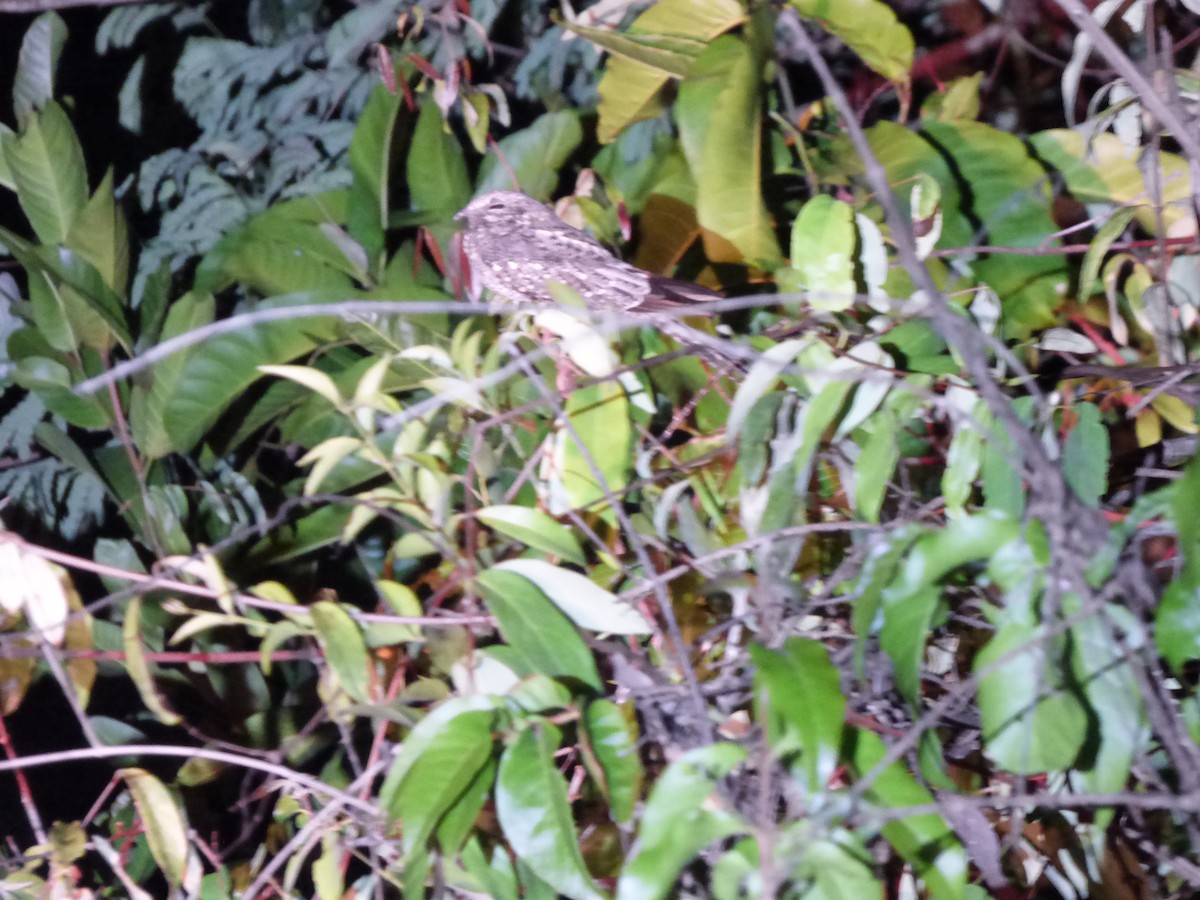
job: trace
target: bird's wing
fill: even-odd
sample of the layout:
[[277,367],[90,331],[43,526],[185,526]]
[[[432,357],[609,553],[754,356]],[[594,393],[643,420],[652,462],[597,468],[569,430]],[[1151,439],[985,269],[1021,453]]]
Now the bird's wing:
[[649,292],[636,307],[629,311],[646,312],[678,311],[685,307],[691,314],[708,315],[712,312],[703,308],[705,304],[722,298],[721,294],[693,283],[665,276],[649,275]]

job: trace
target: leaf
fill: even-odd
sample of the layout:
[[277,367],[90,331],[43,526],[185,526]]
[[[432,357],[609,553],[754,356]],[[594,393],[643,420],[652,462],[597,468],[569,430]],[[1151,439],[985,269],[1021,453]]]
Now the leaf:
[[64,241],[76,217],[87,201],[87,179],[83,153],[69,119],[57,103],[49,100],[40,114],[32,115],[19,135],[5,138],[2,148],[17,190],[18,200],[34,231],[44,244],[56,245]]
[[390,817],[403,823],[405,853],[410,855],[422,849],[442,818],[470,790],[473,780],[486,766],[493,753],[495,713],[489,709],[463,712],[451,718],[429,736],[394,793],[390,794],[387,806]]
[[602,683],[591,653],[575,630],[538,587],[522,576],[495,568],[479,573],[477,582],[506,642],[517,654],[525,673],[542,673],[555,678],[571,678],[598,690]]
[[724,810],[716,793],[718,783],[746,758],[746,750],[733,744],[717,743],[689,751],[668,766],[659,778],[648,798],[632,855],[623,870],[617,885],[616,900],[646,900],[668,896],[681,870],[702,850],[714,842],[751,829],[740,817]]
[[177,888],[184,882],[188,870],[189,847],[186,822],[177,802],[162,783],[154,776],[141,768],[125,768],[117,771],[128,787],[138,812],[151,853],[170,885]]
[[598,89],[600,94],[598,136],[602,143],[612,142],[632,124],[657,115],[662,111],[661,91],[670,78],[685,76],[695,60],[711,40],[746,20],[745,8],[732,0],[660,0],[635,18],[625,33],[587,29],[564,22],[564,27],[583,35],[616,55],[608,60]]
[[878,0],[790,0],[790,4],[801,16],[819,21],[826,29],[846,43],[873,70],[893,82],[907,82],[913,62],[914,42],[911,34],[888,5]]
[[66,239],[66,245],[75,251],[98,272],[106,285],[116,294],[123,295],[127,286],[130,250],[127,224],[124,216],[116,205],[113,189],[112,171],[109,170],[75,220]]
[[754,698],[758,721],[767,725],[769,744],[773,753],[787,762],[787,757],[798,753],[809,793],[816,794],[826,789],[839,761],[846,702],[840,686],[838,671],[830,662],[827,650],[819,642],[792,637],[776,652],[757,644],[750,644],[750,656],[756,667]]
[[[188,451],[199,441],[209,427],[246,388],[261,375],[258,367],[263,364],[282,363],[300,356],[322,342],[332,341],[338,330],[334,317],[312,317],[303,319],[263,323],[216,336],[189,350],[189,356],[179,373],[176,392],[163,400],[166,404],[162,411],[164,429],[176,451]],[[295,294],[262,302],[258,309],[326,302],[346,298],[344,293],[325,294],[317,292],[310,294]]]
[[[190,348],[171,355],[154,366],[149,376],[133,387],[130,403],[130,427],[139,451],[151,460],[159,459],[176,449],[174,438],[167,429],[164,420],[165,413],[175,400],[177,390],[181,385],[187,363],[193,352]],[[167,313],[160,340],[166,340],[212,322],[215,315],[215,301],[213,297],[189,292],[174,302]]]
[[493,505],[479,510],[474,514],[477,519],[498,532],[548,554],[560,557],[568,562],[583,566],[586,560],[577,540],[568,528],[540,510],[532,508],[510,505]]
[[985,747],[989,756],[1010,772],[1025,775],[1067,769],[1075,763],[1088,732],[1088,713],[1061,675],[1061,641],[1047,638],[1044,625],[1020,621],[1010,621],[1001,625],[988,643],[976,656],[974,670],[980,674],[978,697]]
[[[892,820],[882,826],[882,833],[902,857],[910,863],[933,897],[939,900],[959,900],[963,897],[969,868],[966,853],[961,843],[941,816],[932,813]],[[873,778],[863,791],[864,798],[885,809],[901,809],[934,803],[935,797],[898,763],[893,763]],[[849,733],[850,753],[854,768],[860,779],[873,772],[885,753],[883,742],[876,734],[863,730],[855,730]]]
[[1184,476],[1173,484],[1171,513],[1178,535],[1178,548],[1183,560],[1182,572],[1167,586],[1155,617],[1155,640],[1159,651],[1173,669],[1177,670],[1190,659],[1200,658],[1200,521],[1194,513],[1200,503],[1200,456],[1194,456],[1184,470]]
[[13,106],[19,127],[23,127],[30,117],[54,99],[56,74],[67,35],[67,27],[57,12],[49,11],[37,17],[26,31],[21,44],[16,73],[13,84]]
[[827,195],[819,195],[806,202],[793,224],[791,239],[791,268],[781,272],[780,289],[789,292],[806,291],[808,303],[815,309],[835,312],[849,309],[856,301],[856,291],[853,264],[857,235],[852,207]]
[[123,625],[123,647],[125,654],[125,668],[137,688],[145,706],[159,721],[166,725],[178,725],[183,719],[165,705],[158,695],[149,666],[144,655],[140,633],[141,623],[141,596],[134,596],[126,607]]
[[781,257],[770,218],[762,199],[762,117],[761,75],[765,62],[760,50],[746,40],[726,34],[712,43],[697,60],[687,78],[680,84],[676,112],[682,145],[697,186],[696,210],[700,225],[707,230],[704,243],[707,257],[714,262],[745,262],[770,270],[779,264]]
[[1082,402],[1075,405],[1074,409],[1078,417],[1075,426],[1068,435],[1063,451],[1062,468],[1067,483],[1080,499],[1094,508],[1099,506],[1100,499],[1107,487],[1107,479],[1110,456],[1110,445],[1108,433],[1102,421],[1099,408],[1091,403]]
[[583,141],[583,132],[578,113],[570,109],[543,114],[528,127],[505,137],[487,154],[481,166],[476,195],[499,189],[518,189],[536,198],[547,198],[555,188],[561,168]]
[[360,114],[349,148],[349,162],[353,180],[349,193],[346,227],[350,234],[365,250],[373,273],[382,260],[384,245],[384,233],[389,221],[389,176],[396,123],[402,107],[403,93],[390,94],[384,85],[377,84]]
[[583,575],[541,560],[518,559],[505,561],[493,567],[493,571],[503,571],[515,573],[527,579],[535,585],[579,626],[596,632],[631,635],[641,635],[653,633],[653,627],[633,604],[600,587]]
[[583,719],[583,745],[585,749],[584,760],[608,801],[613,821],[622,824],[630,822],[639,796],[644,774],[639,755],[633,717],[624,716],[620,706],[608,700],[593,700],[585,709]]
[[533,872],[563,895],[581,900],[600,900],[580,852],[567,795],[567,786],[555,763],[554,754],[558,748],[560,733],[553,725],[536,723],[521,730],[501,756],[495,795],[496,812],[505,837],[515,853]]
[[620,492],[628,482],[631,466],[631,452],[633,436],[628,399],[622,386],[614,380],[597,383],[573,391],[564,406],[570,426],[559,433],[557,450],[562,489],[571,508],[582,508]]
[[310,610],[314,626],[326,660],[337,682],[355,702],[365,703],[371,699],[371,686],[373,666],[359,627],[341,606],[331,601],[317,601]]
[[440,110],[431,96],[427,96],[420,109],[406,163],[407,183],[411,196],[411,205],[416,210],[442,214],[445,218],[465,205],[471,196],[471,185],[462,149],[447,127]]

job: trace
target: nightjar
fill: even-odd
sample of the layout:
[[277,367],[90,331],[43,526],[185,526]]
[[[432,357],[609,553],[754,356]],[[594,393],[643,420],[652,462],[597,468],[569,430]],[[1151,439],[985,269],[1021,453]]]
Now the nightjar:
[[546,286],[550,281],[562,283],[576,291],[591,310],[650,316],[661,326],[675,317],[652,314],[688,309],[694,314],[706,314],[703,303],[721,298],[716,292],[682,280],[654,275],[619,259],[593,238],[563,222],[546,206],[518,191],[493,191],[476,198],[454,217],[467,225],[461,241],[475,279],[499,297],[521,302],[547,304],[556,302]]

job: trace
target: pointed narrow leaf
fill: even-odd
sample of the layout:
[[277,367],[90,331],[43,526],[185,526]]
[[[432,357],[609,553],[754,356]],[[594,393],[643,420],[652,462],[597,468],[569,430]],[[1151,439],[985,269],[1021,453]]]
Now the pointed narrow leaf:
[[575,900],[600,900],[602,895],[596,890],[582,857],[567,795],[567,785],[555,763],[554,755],[559,743],[559,730],[547,724],[535,725],[522,730],[501,757],[496,790],[496,811],[504,835],[517,855],[532,871],[562,894]]

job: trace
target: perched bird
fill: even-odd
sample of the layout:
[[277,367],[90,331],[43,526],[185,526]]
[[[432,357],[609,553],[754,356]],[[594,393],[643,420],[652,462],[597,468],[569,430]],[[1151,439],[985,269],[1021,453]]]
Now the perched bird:
[[549,208],[521,192],[502,190],[487,193],[473,200],[454,217],[466,224],[462,245],[475,279],[499,297],[521,302],[545,304],[556,302],[546,284],[557,281],[576,291],[590,309],[649,317],[649,324],[662,325],[674,317],[653,314],[687,310],[691,314],[707,314],[704,303],[721,298],[718,293],[692,283],[649,273],[621,260],[593,238],[560,220]]

